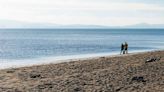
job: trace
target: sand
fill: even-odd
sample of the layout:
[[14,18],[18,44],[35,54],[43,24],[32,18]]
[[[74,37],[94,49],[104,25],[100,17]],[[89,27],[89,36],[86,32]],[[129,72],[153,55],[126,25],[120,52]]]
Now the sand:
[[72,60],[71,62],[67,62],[56,64],[36,65],[34,66],[17,68],[7,69],[0,70],[0,92],[164,92],[164,51],[156,51],[154,52],[150,52],[117,56],[91,58],[80,60]]

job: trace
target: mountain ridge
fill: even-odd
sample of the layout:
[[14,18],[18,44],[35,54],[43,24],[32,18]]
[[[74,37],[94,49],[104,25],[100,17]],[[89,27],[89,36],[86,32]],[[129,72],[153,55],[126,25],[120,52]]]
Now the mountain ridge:
[[156,24],[140,23],[132,25],[122,26],[112,26],[96,25],[89,25],[77,24],[63,25],[59,24],[47,23],[36,23],[24,22],[18,21],[4,20],[0,20],[0,29],[20,28],[106,28],[104,29],[109,28],[119,28],[117,29],[122,28],[164,28],[164,24]]

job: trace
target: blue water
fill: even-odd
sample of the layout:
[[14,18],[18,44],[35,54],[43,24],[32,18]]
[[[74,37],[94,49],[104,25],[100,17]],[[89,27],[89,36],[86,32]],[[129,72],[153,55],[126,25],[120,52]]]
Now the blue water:
[[0,59],[16,60],[23,59],[32,59],[36,58],[54,56],[52,57],[64,56],[75,55],[88,54],[103,53],[107,53],[120,52],[120,44],[126,41],[129,45],[129,53],[130,51],[151,50],[157,50],[164,49],[164,29],[0,29]]

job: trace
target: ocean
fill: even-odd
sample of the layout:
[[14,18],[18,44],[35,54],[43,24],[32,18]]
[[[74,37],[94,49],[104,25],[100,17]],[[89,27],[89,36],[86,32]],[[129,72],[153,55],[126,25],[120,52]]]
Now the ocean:
[[1,66],[0,67],[5,66],[6,66],[13,63],[13,65],[30,64],[28,63],[34,64],[40,62],[39,60],[47,61],[48,58],[53,59],[57,59],[81,57],[87,57],[92,56],[120,54],[120,49],[121,43],[127,42],[129,45],[129,53],[156,50],[163,50],[164,48],[164,29],[0,29],[0,62]]

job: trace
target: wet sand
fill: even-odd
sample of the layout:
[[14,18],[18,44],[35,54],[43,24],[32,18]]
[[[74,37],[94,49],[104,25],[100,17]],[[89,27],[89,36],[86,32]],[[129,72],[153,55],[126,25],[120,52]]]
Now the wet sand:
[[164,92],[164,51],[156,51],[154,52],[150,52],[117,56],[102,57],[83,59],[77,60],[73,60],[70,62],[56,64],[38,65],[27,67],[16,68],[0,70],[0,92]]

